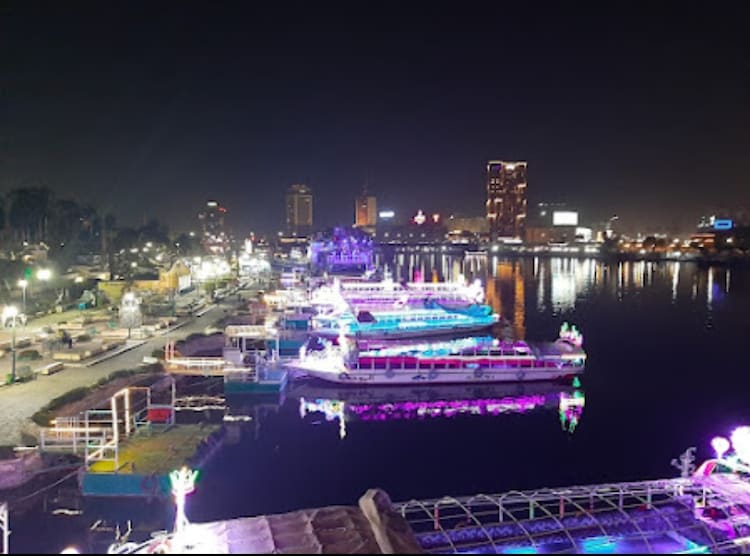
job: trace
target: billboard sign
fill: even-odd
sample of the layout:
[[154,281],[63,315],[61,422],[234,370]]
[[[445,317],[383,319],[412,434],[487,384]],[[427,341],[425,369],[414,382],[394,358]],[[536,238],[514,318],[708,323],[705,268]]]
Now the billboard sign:
[[733,228],[733,221],[730,219],[716,219],[713,223],[713,228],[716,230],[728,230]]
[[554,211],[552,217],[553,215],[553,226],[578,226],[578,212],[572,211]]

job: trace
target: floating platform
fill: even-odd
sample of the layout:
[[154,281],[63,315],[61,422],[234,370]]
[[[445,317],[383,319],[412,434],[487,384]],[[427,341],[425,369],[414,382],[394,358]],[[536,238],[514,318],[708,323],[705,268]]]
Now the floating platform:
[[214,425],[174,425],[164,431],[142,432],[120,445],[116,469],[114,460],[106,460],[93,463],[83,477],[82,492],[85,496],[134,496],[155,497],[169,495],[169,485],[168,474],[175,469],[201,458],[206,447],[211,443],[206,441],[221,428]]

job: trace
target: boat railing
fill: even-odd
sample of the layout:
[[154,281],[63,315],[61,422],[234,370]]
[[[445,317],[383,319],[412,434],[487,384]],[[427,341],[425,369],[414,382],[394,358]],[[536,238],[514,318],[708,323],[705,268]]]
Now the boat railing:
[[[357,370],[421,370],[428,371],[448,369],[471,369],[478,368],[476,358],[469,355],[462,356],[438,357],[427,360],[406,356],[375,356],[369,357],[369,364],[362,364],[360,356],[353,367]],[[486,356],[490,368],[509,368],[513,369],[536,368],[555,368],[575,366],[572,362],[559,362],[541,360],[530,356],[517,355],[512,359],[499,359],[495,356]],[[413,361],[406,361],[413,358]],[[398,360],[395,365],[394,360]]]
[[225,366],[225,360],[221,357],[173,357],[165,360],[167,370],[174,369],[184,369],[188,370],[203,369],[219,369]]
[[258,369],[254,366],[249,367],[230,367],[224,369],[224,378],[225,382],[257,382],[258,376]]

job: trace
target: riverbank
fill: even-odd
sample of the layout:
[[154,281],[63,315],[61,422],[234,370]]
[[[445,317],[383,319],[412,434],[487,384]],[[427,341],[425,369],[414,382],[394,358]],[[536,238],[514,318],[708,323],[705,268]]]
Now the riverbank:
[[[12,385],[0,388],[0,421],[3,425],[0,429],[0,445],[16,446],[36,445],[35,439],[28,434],[31,416],[55,399],[77,388],[90,388],[102,380],[123,369],[139,369],[144,357],[151,356],[154,351],[163,348],[170,335],[179,330],[180,335],[188,336],[193,333],[203,332],[206,326],[204,317],[191,319],[169,330],[165,334],[147,339],[137,346],[93,365],[74,368],[68,367],[49,376],[41,376],[36,380]],[[209,310],[215,310],[215,306],[211,306]]]

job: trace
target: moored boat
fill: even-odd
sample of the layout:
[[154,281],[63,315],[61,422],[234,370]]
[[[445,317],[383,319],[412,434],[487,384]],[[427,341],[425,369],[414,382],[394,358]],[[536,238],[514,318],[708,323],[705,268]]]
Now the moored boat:
[[300,357],[287,365],[290,370],[335,383],[395,385],[426,383],[436,384],[547,381],[569,378],[584,372],[586,355],[582,347],[582,335],[575,327],[569,328],[566,322],[561,329],[559,338],[555,342],[529,343],[522,341],[503,341],[487,336],[420,344],[405,344],[379,347],[360,351],[355,343],[340,336],[338,347],[328,340],[320,350],[301,350]]
[[491,327],[499,322],[499,315],[495,314],[488,305],[472,305],[467,307],[452,309],[437,306],[428,308],[395,310],[378,312],[360,311],[356,315],[349,311],[320,314],[312,317],[313,332],[321,336],[336,338],[342,335],[357,339],[391,339],[408,338],[446,334],[477,332]]

